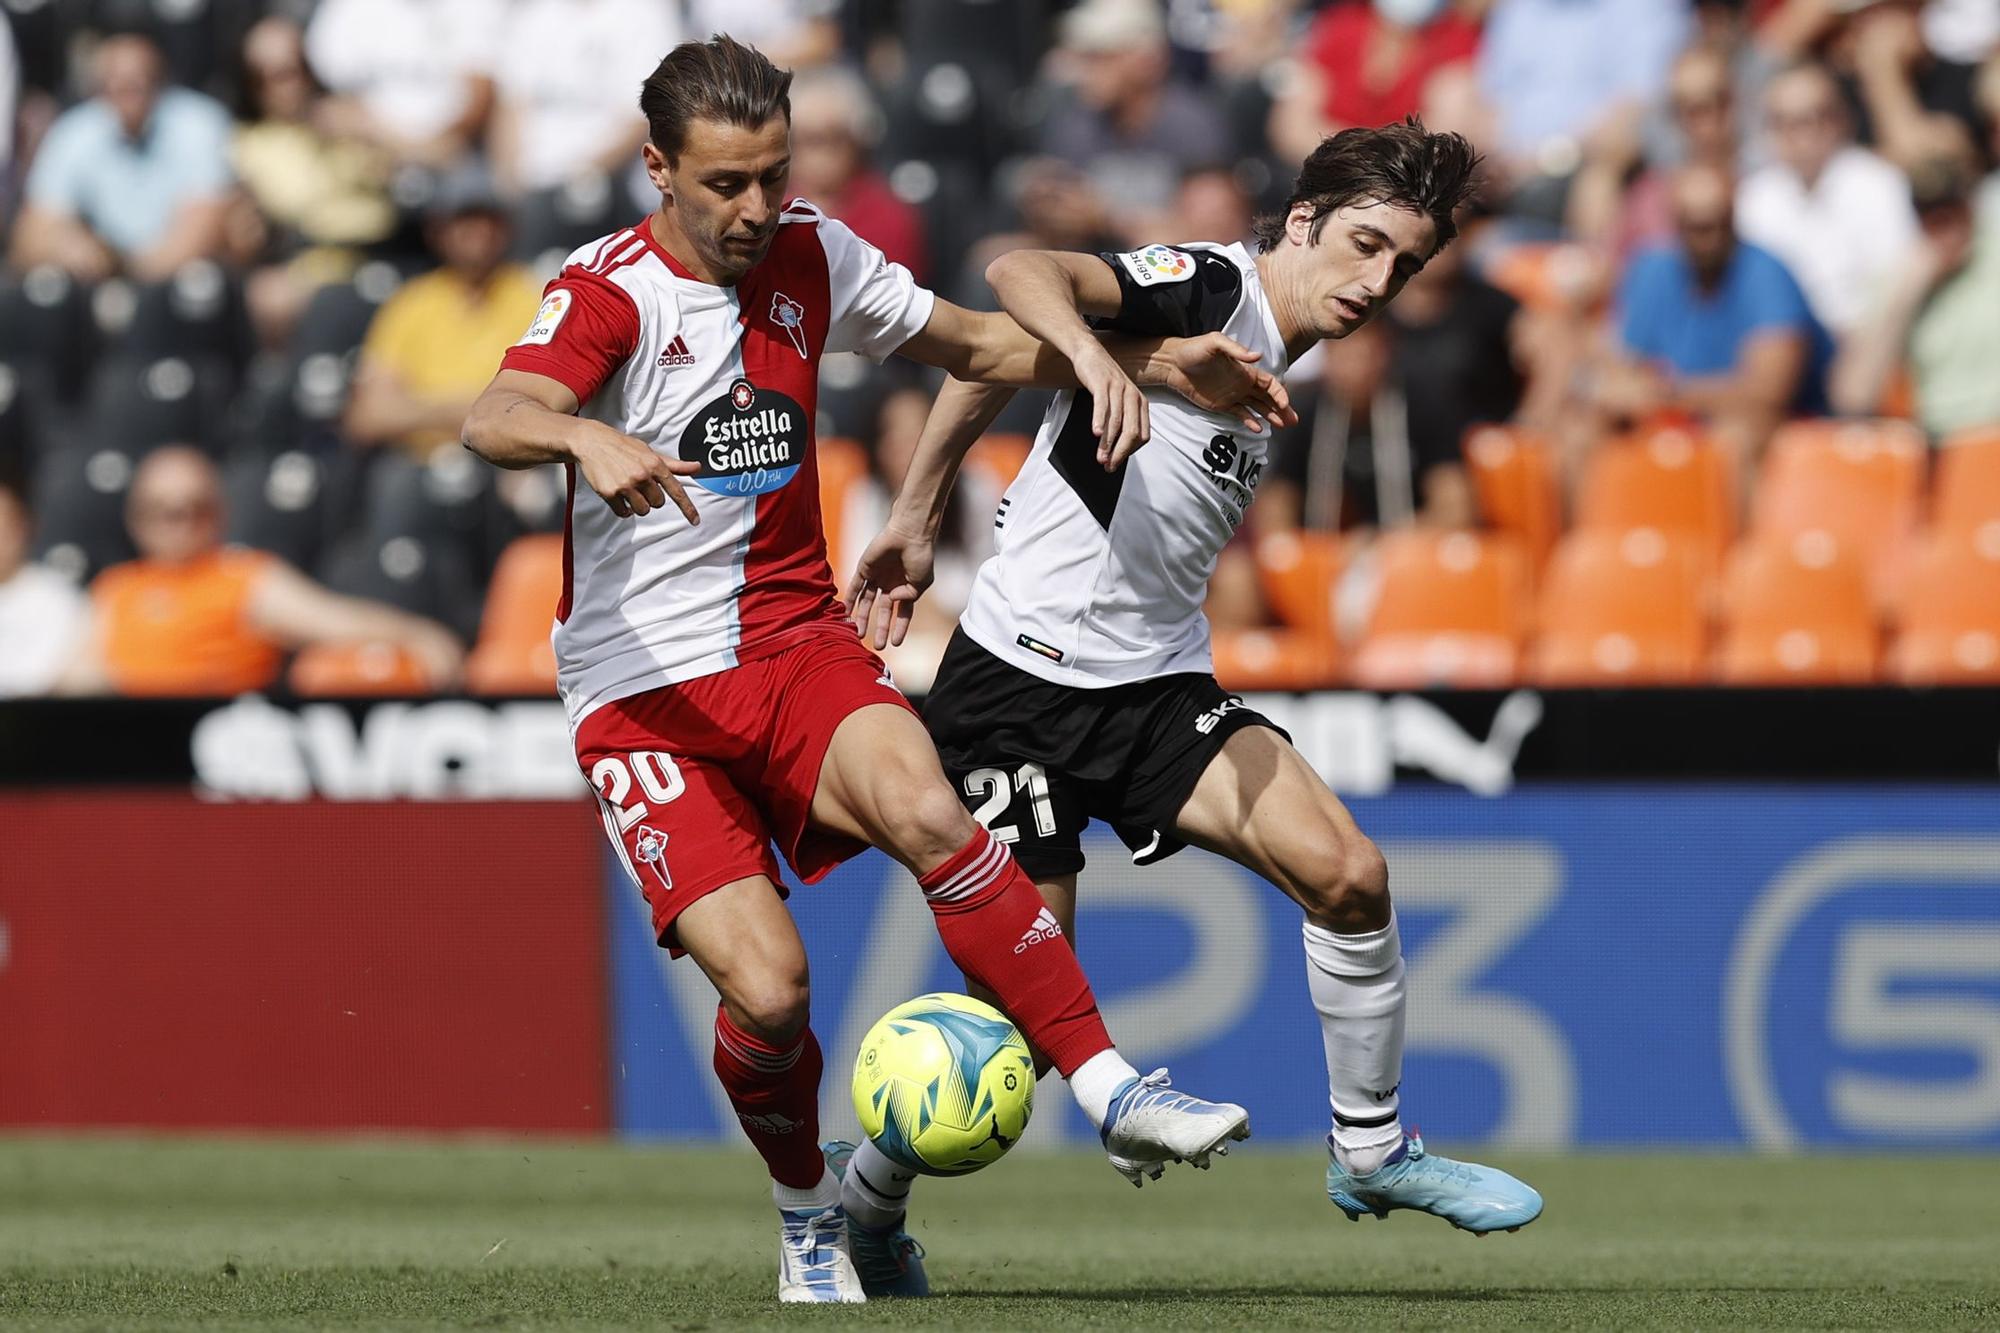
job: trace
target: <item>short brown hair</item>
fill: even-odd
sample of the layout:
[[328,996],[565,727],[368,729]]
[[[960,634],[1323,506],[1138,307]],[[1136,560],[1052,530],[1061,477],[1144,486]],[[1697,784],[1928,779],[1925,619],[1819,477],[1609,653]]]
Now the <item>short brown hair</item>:
[[670,160],[677,159],[684,147],[689,124],[696,119],[713,119],[754,129],[780,113],[790,120],[789,94],[792,72],[779,69],[758,50],[718,33],[706,42],[683,42],[667,54],[642,86],[638,105],[648,121],[650,142]]
[[1348,128],[1324,139],[1306,160],[1282,212],[1259,217],[1253,230],[1261,253],[1270,251],[1283,239],[1287,217],[1300,204],[1312,205],[1311,241],[1317,244],[1328,215],[1355,203],[1386,203],[1429,215],[1435,226],[1440,251],[1457,233],[1455,213],[1473,194],[1479,157],[1465,137],[1452,132],[1430,133],[1414,114],[1403,121],[1376,128]]

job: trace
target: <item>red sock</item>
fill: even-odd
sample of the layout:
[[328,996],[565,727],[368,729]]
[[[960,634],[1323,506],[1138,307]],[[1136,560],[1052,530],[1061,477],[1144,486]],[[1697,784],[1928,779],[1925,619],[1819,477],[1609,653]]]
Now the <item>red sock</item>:
[[1002,1007],[1066,1078],[1090,1057],[1113,1047],[1086,979],[1069,944],[1032,881],[1021,870],[1005,847],[980,827],[962,849],[918,880],[948,953],[966,975],[999,996]]
[[826,1169],[819,1144],[818,1087],[822,1071],[822,1054],[809,1027],[782,1049],[744,1032],[718,1007],[715,1034],[714,1068],[748,1137],[766,1161],[772,1179],[796,1190],[818,1186]]

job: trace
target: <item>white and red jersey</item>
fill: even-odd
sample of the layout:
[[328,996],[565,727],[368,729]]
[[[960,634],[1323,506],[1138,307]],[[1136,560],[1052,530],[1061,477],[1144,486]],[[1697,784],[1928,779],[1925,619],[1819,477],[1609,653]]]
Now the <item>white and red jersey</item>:
[[535,323],[503,359],[503,367],[548,376],[568,386],[583,404],[580,412],[703,468],[682,481],[702,520],[694,526],[671,504],[640,517],[619,518],[570,471],[564,586],[553,633],[560,691],[573,726],[607,702],[758,659],[842,617],[824,543],[813,429],[820,357],[826,351],[856,351],[881,361],[926,325],[935,299],[909,272],[807,203],[789,203],[767,257],[733,288],[696,280],[651,237],[650,220],[577,250],[548,286]]

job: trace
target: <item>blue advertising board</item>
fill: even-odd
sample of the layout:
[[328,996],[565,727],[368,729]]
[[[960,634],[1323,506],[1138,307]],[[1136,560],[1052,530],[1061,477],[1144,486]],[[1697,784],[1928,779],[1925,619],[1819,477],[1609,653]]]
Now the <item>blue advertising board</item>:
[[[2000,1147],[2000,796],[1989,786],[1525,783],[1495,797],[1407,782],[1350,804],[1387,855],[1411,974],[1404,1118],[1437,1139],[1526,1146]],[[1180,1085],[1249,1106],[1258,1139],[1309,1140],[1324,1134],[1328,1111],[1317,1022],[1307,999],[1297,907],[1245,870],[1193,850],[1149,870],[1134,869],[1113,837],[1093,840],[1081,888],[1076,943],[1116,1039],[1141,1069],[1167,1064]],[[791,898],[812,958],[815,1026],[826,1052],[826,1128],[851,1131],[846,1072],[860,1035],[886,1008],[925,990],[961,988],[911,880],[873,852]],[[715,996],[696,968],[653,947],[636,893],[615,862],[606,863],[615,998],[612,1059],[617,1125],[630,1136],[736,1137],[732,1116],[708,1068]],[[1045,1080],[1033,1140],[1080,1140],[1086,1130],[1059,1083]]]

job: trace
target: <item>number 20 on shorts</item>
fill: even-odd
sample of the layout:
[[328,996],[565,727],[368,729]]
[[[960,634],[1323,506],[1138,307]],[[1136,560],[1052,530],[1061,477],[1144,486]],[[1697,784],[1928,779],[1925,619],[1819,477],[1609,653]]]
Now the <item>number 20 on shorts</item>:
[[[672,756],[659,751],[636,751],[626,755],[607,755],[593,764],[590,775],[593,786],[616,822],[619,835],[627,832],[653,808],[670,803],[685,792],[685,782]],[[635,784],[645,799],[628,802]]]

